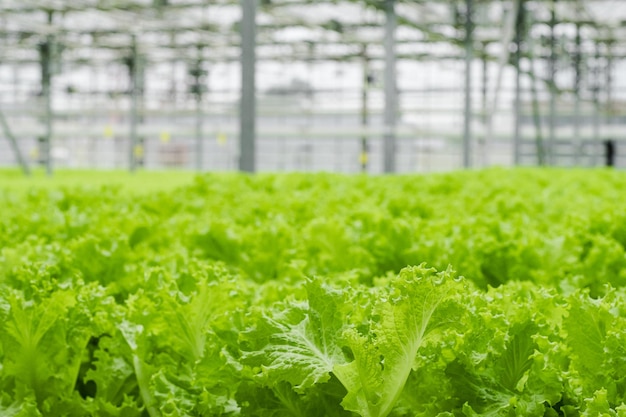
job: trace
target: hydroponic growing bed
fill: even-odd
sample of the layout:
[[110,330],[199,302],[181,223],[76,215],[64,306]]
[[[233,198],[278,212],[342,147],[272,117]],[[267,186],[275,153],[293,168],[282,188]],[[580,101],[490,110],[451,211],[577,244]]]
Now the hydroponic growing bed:
[[181,187],[162,179],[163,186],[90,185],[95,177],[20,188],[10,185],[14,178],[0,176],[0,388],[0,416],[366,416],[626,416],[626,174],[613,171],[492,169],[439,175],[378,177],[313,174],[256,175],[206,174]]

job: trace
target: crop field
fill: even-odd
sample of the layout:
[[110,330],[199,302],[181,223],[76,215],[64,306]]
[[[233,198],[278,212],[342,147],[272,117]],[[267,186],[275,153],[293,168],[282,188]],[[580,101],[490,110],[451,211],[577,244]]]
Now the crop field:
[[16,172],[0,171],[0,417],[45,417],[354,416],[370,417],[531,416],[626,417],[626,173],[612,170],[490,169],[433,175],[377,176],[322,174],[244,174],[124,173],[65,172],[54,178],[22,178]]

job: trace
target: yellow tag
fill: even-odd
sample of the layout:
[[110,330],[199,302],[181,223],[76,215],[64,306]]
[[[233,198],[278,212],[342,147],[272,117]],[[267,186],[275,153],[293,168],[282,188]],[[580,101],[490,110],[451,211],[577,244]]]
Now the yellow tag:
[[113,138],[114,136],[114,131],[112,126],[110,125],[106,125],[103,133],[104,138]]
[[171,139],[171,135],[170,132],[166,131],[162,131],[164,132],[161,132],[159,137],[161,142],[164,143],[169,143]]
[[359,161],[361,165],[363,165],[367,164],[368,160],[368,153],[366,152],[361,152],[359,156]]
[[225,133],[221,132],[217,134],[217,141],[219,145],[225,145],[227,141],[227,136]]
[[134,154],[137,159],[142,158],[144,155],[144,147],[141,145],[136,145],[134,148]]
[[35,148],[32,148],[29,154],[30,154],[31,159],[35,160],[39,158],[39,150],[37,147],[33,147]]

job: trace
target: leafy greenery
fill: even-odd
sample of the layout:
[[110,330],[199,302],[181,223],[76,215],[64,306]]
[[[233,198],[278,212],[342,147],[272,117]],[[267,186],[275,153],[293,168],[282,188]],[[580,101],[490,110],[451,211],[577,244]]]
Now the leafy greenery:
[[626,174],[610,170],[492,169],[425,176],[366,177],[325,174],[206,174],[193,179],[178,172],[169,181],[164,174],[140,173],[125,185],[119,172],[107,183],[106,174],[68,175],[65,179],[17,179],[11,172],[0,175],[0,416],[108,416],[112,417],[227,416],[469,416],[626,416],[626,193]]

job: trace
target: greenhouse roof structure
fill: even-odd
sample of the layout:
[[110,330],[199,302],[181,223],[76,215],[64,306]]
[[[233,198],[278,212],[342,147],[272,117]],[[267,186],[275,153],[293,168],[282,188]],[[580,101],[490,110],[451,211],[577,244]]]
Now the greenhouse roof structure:
[[[254,84],[246,85],[246,79],[254,78],[254,62],[377,61],[385,64],[385,127],[394,130],[397,95],[394,85],[396,61],[428,59],[464,61],[468,64],[466,90],[471,90],[470,63],[476,58],[497,63],[501,69],[526,56],[543,60],[555,73],[557,56],[579,57],[578,66],[585,64],[579,58],[584,54],[609,60],[626,58],[626,2],[614,0],[457,0],[450,1],[407,0],[260,0],[4,0],[0,5],[0,63],[12,65],[42,65],[42,96],[46,95],[50,81],[60,63],[91,67],[122,63],[130,68],[162,62],[184,62],[201,70],[203,63],[242,62],[242,103],[254,100]],[[245,127],[253,126],[254,108],[246,110],[241,108],[242,136],[246,136]],[[393,145],[386,148],[385,171],[393,171]],[[471,134],[469,123],[471,98],[467,98],[465,140],[469,143]],[[522,10],[530,17],[520,26]],[[465,166],[469,165],[469,148],[467,144]],[[543,81],[549,86],[555,83],[548,78]],[[242,155],[246,153],[242,141]]]
[[[35,62],[39,60],[37,46],[48,36],[54,36],[66,55],[63,59],[91,63],[96,59],[119,58],[119,52],[128,51],[131,35],[138,35],[142,53],[152,60],[193,59],[198,58],[198,48],[206,48],[202,57],[208,61],[238,59],[240,41],[238,23],[241,17],[240,3],[236,1],[177,0],[77,0],[4,0],[0,6],[2,62]],[[369,45],[372,58],[382,57],[382,29],[384,21],[383,2],[370,1],[302,0],[273,0],[261,2],[257,20],[258,30],[259,59],[349,59],[361,56],[363,45]],[[458,48],[427,48],[425,44],[434,43],[463,45],[464,39],[462,16],[466,0],[444,2],[424,1],[399,1],[396,8],[399,26],[397,37],[399,57],[413,59],[426,54],[459,55]],[[558,24],[579,24],[596,32],[593,37],[598,40],[618,45],[626,26],[626,6],[618,1],[600,0],[584,1],[580,0],[538,1],[525,0],[527,7],[534,9],[537,22],[549,24],[551,7],[556,8]],[[517,1],[487,0],[474,0],[476,12],[474,39],[488,45],[502,40],[502,29],[505,13]],[[109,52],[93,58],[94,48]]]

